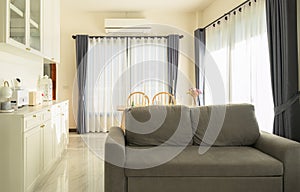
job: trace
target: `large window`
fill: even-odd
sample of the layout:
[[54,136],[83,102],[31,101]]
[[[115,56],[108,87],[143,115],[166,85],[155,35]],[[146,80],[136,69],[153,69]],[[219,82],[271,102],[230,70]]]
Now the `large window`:
[[158,92],[168,91],[168,79],[167,42],[167,38],[129,38],[129,47],[128,51],[129,55],[128,66],[130,66],[130,88],[131,92],[138,91],[143,91],[151,98]]
[[[220,71],[225,87],[225,99],[226,103],[251,103],[255,105],[255,110],[259,125],[261,129],[270,132],[273,130],[273,120],[274,116],[271,83],[270,67],[268,45],[266,22],[265,0],[259,0],[257,1],[251,1],[251,4],[246,4],[240,9],[230,15],[225,19],[209,27],[206,31],[206,43],[209,51]],[[206,81],[207,94],[206,95],[206,104],[213,104],[209,87],[209,81]]]
[[128,96],[131,92],[140,91],[145,92],[151,99],[155,93],[168,90],[168,72],[167,49],[167,38],[147,37],[132,38],[124,37],[115,37],[113,38],[96,38],[90,39],[89,45],[87,73],[86,94],[87,98],[86,102],[88,115],[87,120],[87,132],[93,132],[108,131],[109,127],[120,125],[121,113],[117,111],[117,107],[126,105]]

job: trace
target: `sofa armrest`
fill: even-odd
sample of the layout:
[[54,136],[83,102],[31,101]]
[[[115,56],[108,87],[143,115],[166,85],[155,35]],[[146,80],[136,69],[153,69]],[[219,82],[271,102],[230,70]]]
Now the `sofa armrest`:
[[126,180],[124,167],[125,163],[125,140],[124,133],[120,127],[112,127],[109,133],[105,142],[105,165],[104,169],[105,175],[105,192],[126,192],[127,189],[126,184]]
[[277,159],[283,163],[284,173],[284,177],[283,182],[284,192],[291,192],[300,191],[300,144],[291,140],[287,139],[267,133],[262,132],[260,137],[256,143],[254,147],[267,154]]

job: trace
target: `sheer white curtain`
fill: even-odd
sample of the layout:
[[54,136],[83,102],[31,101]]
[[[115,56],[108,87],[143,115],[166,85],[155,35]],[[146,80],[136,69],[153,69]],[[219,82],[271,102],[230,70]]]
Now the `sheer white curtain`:
[[130,71],[130,92],[141,91],[145,93],[149,97],[150,101],[154,95],[159,92],[168,91],[168,76],[167,45],[167,38],[147,37],[143,37],[141,38],[132,38],[128,39],[129,61]]
[[[226,102],[229,102],[230,98],[230,78],[228,78],[230,75],[230,60],[229,56],[230,52],[229,40],[228,38],[230,35],[230,27],[227,19],[222,22],[222,25],[216,24],[213,26],[206,29],[206,45],[210,55],[213,59],[219,70],[219,74],[220,74],[224,84],[225,89],[225,93],[224,97]],[[206,91],[205,97],[206,105],[213,104],[221,104],[219,103],[213,103],[212,94],[210,85],[209,81],[213,81],[209,79],[205,81],[205,87]]]
[[168,90],[167,82],[168,82],[167,72],[168,68],[167,55],[167,42],[166,38],[143,37],[139,38],[116,37],[112,38],[94,38],[90,39],[89,44],[87,78],[86,88],[87,122],[87,132],[107,132],[111,126],[120,126],[122,112],[117,111],[117,107],[126,105],[127,98],[130,93],[136,91],[141,91],[146,93],[151,98],[155,93]]
[[87,110],[88,114],[87,119],[87,132],[107,132],[111,126],[120,125],[121,113],[117,111],[117,105],[125,102],[127,95],[126,89],[128,85],[126,81],[123,81],[126,77],[125,73],[127,69],[126,44],[126,38],[94,38],[89,40],[88,66],[87,70],[86,97]]
[[[222,21],[214,26],[209,27],[206,32],[207,39],[206,40],[207,47],[215,61],[221,72],[224,83],[226,87],[226,95],[225,95],[227,103],[251,103],[255,105],[255,109],[256,115],[260,128],[271,133],[273,129],[273,116],[274,118],[271,82],[270,67],[268,46],[266,22],[265,4],[265,0],[257,0],[256,2],[250,1],[252,5],[246,4],[234,14],[229,15],[227,20]],[[210,94],[206,94],[206,98],[207,104],[212,104]]]

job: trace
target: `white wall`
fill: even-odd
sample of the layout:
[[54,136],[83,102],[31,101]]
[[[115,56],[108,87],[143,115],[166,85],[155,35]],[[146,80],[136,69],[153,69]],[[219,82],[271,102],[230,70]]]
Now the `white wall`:
[[8,80],[11,85],[11,80],[15,78],[20,78],[24,87],[30,90],[36,90],[39,76],[43,74],[43,59],[39,57],[34,56],[30,54],[26,56],[18,56],[4,52],[0,52],[0,86],[3,86],[3,82]]
[[[196,13],[148,12],[139,13],[109,12],[79,12],[70,10],[62,1],[61,12],[61,62],[58,66],[58,79],[59,83],[58,88],[58,99],[69,99],[71,104],[70,107],[70,127],[75,129],[76,125],[74,120],[73,107],[77,109],[77,103],[72,104],[73,92],[73,85],[76,72],[75,53],[75,42],[70,36],[77,34],[100,35],[106,35],[104,29],[104,18],[112,18],[141,17],[146,19],[151,23],[156,24],[152,32],[153,34],[160,35],[164,35],[172,33],[177,33],[182,34],[186,37],[180,41],[181,45],[181,50],[184,50],[180,57],[179,66],[180,76],[178,81],[182,81],[182,79],[188,79],[193,84],[194,84],[194,71],[193,64],[190,59],[193,59],[193,31],[197,28],[196,17]],[[181,91],[180,99],[182,103],[186,102],[190,102],[190,99],[186,92],[188,88],[193,85],[189,85],[185,83],[186,84],[179,84],[177,88],[185,91]],[[159,27],[158,25],[163,25]]]

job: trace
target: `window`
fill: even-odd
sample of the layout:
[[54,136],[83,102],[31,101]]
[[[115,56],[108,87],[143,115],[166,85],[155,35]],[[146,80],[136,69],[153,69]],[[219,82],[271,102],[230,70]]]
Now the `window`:
[[121,113],[117,111],[117,107],[126,105],[128,96],[131,92],[140,91],[144,92],[151,98],[158,92],[163,91],[167,91],[168,73],[167,48],[167,38],[145,37],[137,38],[119,37],[107,38],[96,38],[90,39],[89,45],[86,90],[86,102],[88,114],[87,121],[87,132],[95,132],[106,131],[113,126],[120,125]]
[[[256,115],[260,128],[271,133],[273,129],[273,118],[274,118],[270,68],[269,54],[266,23],[265,2],[264,0],[259,0],[261,1],[252,2],[251,7],[247,4],[242,7],[241,12],[237,11],[238,13],[230,15],[228,20],[221,21],[220,24],[217,24],[208,28],[206,32],[206,42],[208,51],[214,59],[216,64],[220,71],[225,87],[225,99],[226,103],[254,103]],[[212,93],[208,90],[209,93],[206,94],[206,104],[214,104],[211,97]],[[209,81],[206,81],[206,87],[209,87]]]
[[129,41],[129,47],[128,51],[129,57],[128,65],[130,68],[130,82],[131,92],[140,91],[145,92],[151,99],[156,93],[168,90],[168,79],[167,42],[167,38],[130,38]]

